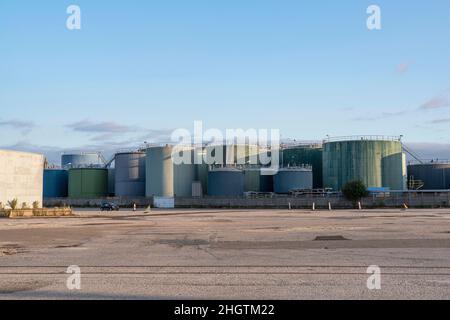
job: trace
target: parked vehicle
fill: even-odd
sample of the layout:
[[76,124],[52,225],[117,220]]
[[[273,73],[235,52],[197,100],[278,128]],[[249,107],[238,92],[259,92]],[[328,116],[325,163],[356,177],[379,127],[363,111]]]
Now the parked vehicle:
[[108,203],[103,203],[100,208],[101,211],[119,211],[119,206],[114,203],[110,202],[106,202]]

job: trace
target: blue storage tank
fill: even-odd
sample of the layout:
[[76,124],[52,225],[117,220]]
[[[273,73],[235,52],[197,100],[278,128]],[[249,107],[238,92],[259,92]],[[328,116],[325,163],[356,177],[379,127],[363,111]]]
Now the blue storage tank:
[[88,168],[90,167],[95,168],[99,168],[105,165],[102,155],[99,153],[93,152],[91,153],[64,154],[61,157],[61,167],[65,169],[80,168]]
[[209,171],[208,178],[208,196],[225,197],[242,197],[244,193],[244,171],[232,168],[221,168],[219,169],[213,169]]
[[44,169],[43,185],[43,192],[44,198],[64,198],[68,196],[68,171],[60,169]]

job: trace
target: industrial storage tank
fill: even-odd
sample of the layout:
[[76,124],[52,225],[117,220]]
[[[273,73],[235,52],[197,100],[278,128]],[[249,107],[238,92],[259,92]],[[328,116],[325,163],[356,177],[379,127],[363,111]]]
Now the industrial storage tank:
[[261,168],[244,168],[244,192],[273,192],[273,183],[274,175],[266,175],[262,174]]
[[0,202],[5,206],[9,200],[17,199],[20,205],[25,202],[30,207],[36,200],[41,206],[43,201],[43,183],[44,155],[22,152],[4,150],[0,150]]
[[205,162],[204,157],[207,151],[203,148],[195,148],[194,150],[196,159],[195,164],[195,180],[199,182],[201,186],[201,190],[202,194],[207,194],[208,174],[209,170],[209,165]]
[[115,155],[115,195],[121,197],[134,196],[138,197],[145,196],[145,181],[146,177],[145,170],[145,160],[146,154],[143,152],[130,152],[126,153],[119,153]]
[[83,153],[63,154],[61,157],[61,167],[65,169],[78,168],[85,168],[90,167],[99,168],[105,166],[104,160],[101,154],[97,152],[86,152],[88,153]]
[[108,168],[108,196],[112,196],[111,197],[115,196],[115,168]]
[[313,188],[318,189],[323,188],[323,149],[321,144],[312,144],[304,144],[289,146],[284,147],[281,151],[280,160],[280,165],[283,167],[294,167],[299,166],[308,165],[312,167],[313,175]]
[[347,183],[353,181],[360,180],[369,188],[377,188],[384,187],[393,190],[403,190],[406,186],[406,167],[405,156],[403,155],[402,144],[400,138],[388,137],[359,136],[355,137],[330,139],[324,142],[323,159],[323,173],[324,187],[339,191]]
[[108,192],[108,169],[92,168],[76,168],[69,170],[68,187],[68,194],[70,198],[102,198],[107,196]]
[[224,167],[226,168],[211,169],[208,175],[208,196],[225,197],[239,197],[243,196],[244,190],[244,171],[233,168],[228,168]]
[[44,176],[43,181],[44,179],[43,190],[44,198],[64,198],[68,196],[68,171],[63,169],[44,169]]
[[[193,160],[193,150],[189,148],[182,150],[175,150],[173,146],[166,146],[162,147],[152,147],[147,149],[146,154],[146,184],[145,193],[147,197],[157,196],[158,197],[192,197],[192,184],[196,179],[196,167]],[[172,159],[172,152],[178,152],[183,155],[187,154],[190,159],[189,163],[175,164]]]
[[313,174],[311,168],[301,167],[296,168],[283,168],[279,169],[278,173],[274,177],[274,192],[281,194],[286,194],[293,190],[300,190],[298,189],[307,190],[311,190],[313,187]]
[[241,165],[250,164],[258,165],[258,156],[260,152],[260,146],[253,144],[230,144],[226,145],[210,145],[204,148],[206,163],[210,165],[224,165],[222,166],[241,164]]
[[412,182],[420,183],[420,190],[441,190],[450,189],[450,163],[427,163],[425,164],[417,164],[409,165],[407,170],[408,172],[408,179],[412,187]]

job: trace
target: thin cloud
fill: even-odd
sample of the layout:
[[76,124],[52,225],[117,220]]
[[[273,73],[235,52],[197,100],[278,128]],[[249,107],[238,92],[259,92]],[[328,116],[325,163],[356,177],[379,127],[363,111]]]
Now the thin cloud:
[[450,159],[450,144],[442,143],[428,143],[407,143],[407,147],[413,151],[417,154],[424,160],[439,159],[443,160]]
[[450,118],[446,118],[442,119],[437,119],[430,122],[430,123],[435,124],[437,124],[450,123]]
[[380,120],[388,118],[400,116],[404,115],[409,111],[405,110],[401,110],[403,111],[391,112],[383,112],[377,115],[369,116],[363,116],[351,119],[354,121],[373,121]]
[[25,134],[30,132],[35,126],[34,122],[28,121],[24,121],[18,120],[12,119],[14,120],[6,120],[0,121],[0,127],[8,127],[19,130]]
[[113,122],[93,122],[89,120],[84,120],[72,124],[66,125],[66,127],[78,132],[95,133],[127,133],[141,130],[135,126],[131,126],[123,125]]
[[450,107],[450,89],[442,94],[434,97],[432,98],[428,101],[423,104],[420,108],[424,110],[440,109],[441,108]]

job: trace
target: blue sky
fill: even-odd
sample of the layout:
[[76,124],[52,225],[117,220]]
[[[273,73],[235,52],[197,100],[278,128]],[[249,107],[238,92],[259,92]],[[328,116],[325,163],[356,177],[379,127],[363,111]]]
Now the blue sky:
[[[0,147],[49,152],[74,149],[99,149],[124,148],[145,140],[157,140],[179,127],[191,129],[195,120],[202,120],[206,128],[279,128],[284,138],[320,140],[327,135],[336,136],[361,134],[404,135],[406,142],[426,150],[430,146],[435,149],[438,156],[450,149],[450,4],[449,0],[411,1],[351,0],[345,1],[255,0],[125,1],[42,1],[0,0]],[[372,4],[380,5],[382,12],[382,31],[369,31],[366,27],[367,7]],[[66,28],[66,8],[72,3],[81,7],[82,30],[70,31]]]

